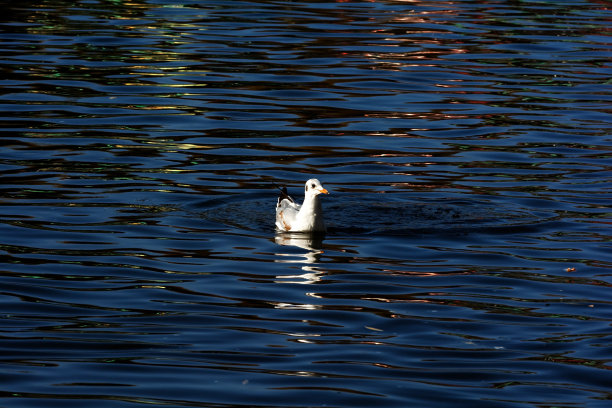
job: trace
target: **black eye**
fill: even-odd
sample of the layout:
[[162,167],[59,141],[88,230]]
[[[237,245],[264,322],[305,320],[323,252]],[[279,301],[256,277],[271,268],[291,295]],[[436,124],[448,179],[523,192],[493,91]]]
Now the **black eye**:
[[315,189],[313,188],[315,188],[315,184],[313,184],[315,183],[311,184],[311,188]]

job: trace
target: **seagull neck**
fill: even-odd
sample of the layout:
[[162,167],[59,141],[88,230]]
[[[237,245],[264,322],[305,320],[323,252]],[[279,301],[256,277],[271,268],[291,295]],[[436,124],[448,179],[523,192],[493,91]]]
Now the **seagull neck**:
[[304,209],[314,211],[318,210],[320,207],[320,200],[319,200],[317,195],[306,195],[303,202],[302,207]]

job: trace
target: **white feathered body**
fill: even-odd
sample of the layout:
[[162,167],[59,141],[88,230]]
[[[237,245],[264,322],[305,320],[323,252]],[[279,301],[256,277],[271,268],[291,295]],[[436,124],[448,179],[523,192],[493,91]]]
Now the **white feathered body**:
[[283,191],[277,203],[276,212],[276,228],[281,231],[288,232],[325,232],[326,228],[323,217],[323,213],[319,196],[320,193],[329,193],[321,185],[317,179],[312,179],[306,182],[305,197],[302,205],[297,204],[291,197],[286,194],[286,190]]

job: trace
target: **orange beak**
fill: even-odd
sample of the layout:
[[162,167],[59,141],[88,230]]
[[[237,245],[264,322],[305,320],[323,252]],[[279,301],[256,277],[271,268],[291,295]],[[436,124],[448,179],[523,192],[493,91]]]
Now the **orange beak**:
[[325,194],[329,194],[328,190],[324,188],[322,189],[320,189],[319,192]]

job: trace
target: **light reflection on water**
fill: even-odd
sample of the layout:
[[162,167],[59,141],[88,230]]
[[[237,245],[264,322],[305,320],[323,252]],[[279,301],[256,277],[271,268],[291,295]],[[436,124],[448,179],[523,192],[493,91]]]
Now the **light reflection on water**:
[[[5,7],[0,25],[2,130],[0,205],[2,398],[9,406],[177,406],[356,407],[360,406],[607,407],[609,399],[610,279],[610,152],[608,8],[604,2],[339,2],[213,2],[185,4],[154,0],[125,2],[23,2]],[[293,194],[313,175],[335,192],[323,202],[329,232],[323,237],[274,232],[275,184],[287,184]]]

